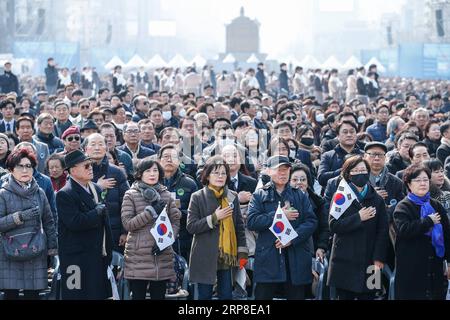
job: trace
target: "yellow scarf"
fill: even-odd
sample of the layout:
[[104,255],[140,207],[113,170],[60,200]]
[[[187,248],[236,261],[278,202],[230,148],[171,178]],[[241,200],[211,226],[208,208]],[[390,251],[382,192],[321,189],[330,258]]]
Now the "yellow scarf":
[[[233,219],[231,215],[225,219],[220,220],[219,247],[219,261],[229,266],[237,266],[237,241],[235,229]],[[224,196],[224,189],[217,190],[217,189],[209,185],[208,187],[214,194],[220,205],[220,208],[224,208],[228,206],[228,202],[226,196]]]

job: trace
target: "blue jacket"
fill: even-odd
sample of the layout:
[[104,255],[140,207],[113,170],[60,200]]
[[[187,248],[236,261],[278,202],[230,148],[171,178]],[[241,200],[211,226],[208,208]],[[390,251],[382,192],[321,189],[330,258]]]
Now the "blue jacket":
[[[256,241],[254,280],[257,283],[281,283],[287,281],[286,255],[288,256],[289,264],[290,278],[293,285],[304,285],[312,282],[311,268],[312,264],[313,249],[310,245],[312,236],[317,226],[317,219],[314,213],[309,199],[304,193],[297,189],[292,189],[288,184],[280,196],[276,191],[272,182],[255,192],[250,203],[248,211],[247,226],[249,230],[258,232],[258,237]],[[285,201],[289,201],[292,207],[296,208],[300,214],[296,220],[290,222],[298,235],[286,249],[282,249],[282,255],[275,246],[276,238],[270,230],[279,201],[284,206]]]
[[44,191],[48,200],[53,216],[55,223],[57,223],[57,213],[56,206],[55,193],[52,186],[51,179],[47,176],[43,174],[36,170],[34,170],[33,176],[35,179],[40,188]]
[[[151,156],[155,154],[155,151],[152,149],[147,148],[140,145],[139,146],[139,151],[137,155],[138,160],[139,159],[143,159],[147,157]],[[124,145],[117,147],[117,149],[126,152],[131,158],[132,156],[132,154],[126,144],[122,144]]]
[[387,126],[380,123],[381,122],[376,121],[375,123],[369,126],[366,130],[367,133],[372,136],[373,140],[376,141],[384,143],[387,139]]
[[59,138],[51,134],[48,136],[43,135],[40,131],[37,131],[36,135],[33,136],[33,138],[40,142],[45,144],[47,145],[49,150],[49,154],[51,155],[54,153],[58,153],[63,151],[64,149],[64,145],[63,141]]

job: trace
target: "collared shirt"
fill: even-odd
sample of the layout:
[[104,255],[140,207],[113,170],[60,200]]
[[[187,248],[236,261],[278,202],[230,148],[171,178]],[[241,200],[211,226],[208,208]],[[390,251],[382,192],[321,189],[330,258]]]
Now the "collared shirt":
[[4,120],[5,126],[5,131],[8,132],[14,132],[14,119],[12,119],[12,120],[8,122]]
[[237,174],[233,177],[231,177],[230,182],[230,183],[234,184],[234,189],[237,193],[238,189],[238,186],[239,182],[238,178],[238,174]]

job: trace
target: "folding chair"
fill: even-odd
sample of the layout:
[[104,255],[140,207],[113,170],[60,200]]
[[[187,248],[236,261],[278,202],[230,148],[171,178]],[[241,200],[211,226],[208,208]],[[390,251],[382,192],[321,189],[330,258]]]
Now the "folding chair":
[[114,251],[112,253],[112,259],[111,266],[119,268],[120,275],[119,279],[116,279],[117,287],[120,299],[123,300],[130,300],[130,290],[128,281],[124,278],[124,256],[118,252]]
[[61,295],[61,280],[60,265],[60,261],[58,256],[53,256],[52,259],[52,267],[54,270],[51,282],[50,291],[45,297],[48,300],[62,300]]
[[189,295],[189,269],[188,265],[186,261],[182,256],[175,253],[177,262],[180,265],[183,272],[182,282],[181,283],[181,287],[176,293],[172,294],[166,294],[165,297],[166,300],[187,300],[187,299]]
[[312,266],[313,270],[319,274],[319,279],[318,284],[315,291],[315,299],[318,300],[322,300],[323,298],[324,281],[325,281],[324,277],[328,269],[328,262],[326,258],[325,257],[323,263],[319,260],[315,258],[312,258]]
[[389,280],[389,285],[388,300],[395,300],[395,269],[393,272],[390,268],[387,264],[386,264],[383,269],[382,272],[385,277]]

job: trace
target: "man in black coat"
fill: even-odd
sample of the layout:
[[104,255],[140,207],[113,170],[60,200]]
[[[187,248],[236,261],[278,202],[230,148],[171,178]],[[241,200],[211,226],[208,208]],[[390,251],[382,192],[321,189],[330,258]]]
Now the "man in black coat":
[[0,93],[6,93],[15,92],[18,96],[19,94],[19,82],[17,76],[13,74],[11,70],[12,66],[10,62],[6,62],[4,65],[4,74],[0,76]]
[[100,203],[101,199],[101,188],[90,181],[94,178],[91,160],[78,150],[65,155],[66,168],[69,172],[70,178],[66,185],[58,192],[56,198],[58,214],[58,237],[61,274],[62,299],[77,300],[102,300],[111,297],[111,285],[107,277],[107,269],[111,262],[112,254],[112,237],[109,219],[105,204]]
[[198,190],[196,181],[191,177],[181,171],[180,166],[182,163],[182,153],[178,151],[178,147],[174,144],[167,144],[162,147],[158,153],[158,159],[164,171],[164,184],[175,200],[177,207],[181,211],[182,215],[180,223],[180,228],[179,235],[173,246],[174,250],[188,261],[189,260],[192,241],[192,235],[188,233],[186,228],[187,218],[187,210],[189,206],[191,195]]
[[385,144],[378,142],[367,143],[365,150],[365,154],[364,158],[369,164],[371,170],[370,175],[370,183],[381,197],[382,197],[386,205],[386,212],[390,228],[390,235],[391,241],[388,248],[388,253],[387,262],[393,271],[395,264],[395,255],[393,245],[395,242],[395,233],[392,228],[393,220],[393,213],[397,205],[405,196],[403,182],[397,177],[390,173],[385,165],[385,161],[387,150],[387,148]]
[[47,67],[45,68],[46,82],[46,87],[49,94],[51,95],[56,93],[57,86],[59,75],[58,76],[58,71],[56,67],[55,62],[53,58],[49,58]]
[[363,152],[356,146],[357,138],[357,126],[352,122],[348,121],[344,121],[338,126],[337,130],[339,145],[333,150],[322,154],[322,158],[319,166],[318,175],[318,180],[324,189],[325,188],[329,180],[337,176],[341,173],[342,166],[348,154],[359,155]]
[[418,142],[418,137],[411,133],[405,133],[398,139],[396,151],[390,157],[386,165],[390,173],[395,175],[396,173],[405,169],[410,165],[411,161],[409,155],[409,150],[411,146]]

